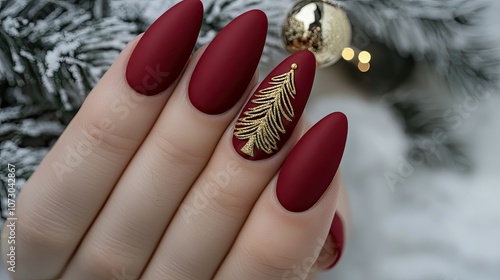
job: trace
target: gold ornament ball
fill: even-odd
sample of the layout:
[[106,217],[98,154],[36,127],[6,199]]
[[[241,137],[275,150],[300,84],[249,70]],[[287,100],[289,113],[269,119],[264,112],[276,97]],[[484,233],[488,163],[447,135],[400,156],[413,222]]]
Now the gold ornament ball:
[[285,47],[289,52],[294,53],[303,50],[309,50],[314,53],[319,67],[325,67],[333,64],[341,58],[343,49],[350,45],[352,37],[351,25],[346,13],[343,9],[333,4],[320,0],[306,0],[301,1],[294,5],[287,15],[282,27],[282,37]]

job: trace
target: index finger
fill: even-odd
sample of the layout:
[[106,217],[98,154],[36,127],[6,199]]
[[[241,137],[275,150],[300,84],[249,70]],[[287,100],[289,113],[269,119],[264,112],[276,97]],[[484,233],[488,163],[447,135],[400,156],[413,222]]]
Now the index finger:
[[[61,271],[105,202],[120,176],[150,130],[175,87],[177,80],[190,56],[198,35],[203,15],[203,8],[200,1],[182,1],[159,18],[141,38],[137,38],[126,47],[99,83],[89,95],[79,112],[25,186],[18,200],[18,225],[16,230],[18,241],[16,252],[18,262],[23,264],[24,269],[11,275],[16,279],[55,279]],[[175,44],[169,43],[171,35],[177,39]]]

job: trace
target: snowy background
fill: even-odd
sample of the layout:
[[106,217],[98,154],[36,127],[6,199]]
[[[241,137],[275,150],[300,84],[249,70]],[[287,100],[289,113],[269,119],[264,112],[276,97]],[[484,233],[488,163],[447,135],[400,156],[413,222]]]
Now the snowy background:
[[[360,279],[385,280],[458,280],[467,279],[500,280],[500,132],[500,91],[478,90],[473,99],[443,98],[449,94],[450,88],[475,85],[474,73],[466,80],[467,73],[455,74],[445,68],[456,62],[460,69],[473,69],[478,73],[495,65],[487,61],[500,58],[500,50],[486,49],[484,42],[491,40],[500,40],[499,0],[430,0],[393,2],[389,0],[353,0],[367,5],[360,13],[364,18],[374,14],[373,22],[382,17],[397,18],[399,12],[414,16],[428,15],[428,20],[420,22],[400,17],[396,24],[384,26],[381,30],[394,29],[385,33],[399,49],[425,56],[429,55],[439,63],[432,65],[417,60],[417,68],[410,80],[397,90],[401,96],[413,94],[412,98],[443,109],[434,118],[442,120],[446,132],[430,142],[428,152],[444,138],[448,141],[459,142],[470,162],[471,170],[452,164],[445,167],[431,167],[421,163],[421,153],[414,149],[414,140],[406,134],[404,124],[386,101],[356,86],[338,66],[319,70],[311,101],[307,109],[308,118],[313,122],[333,111],[344,111],[350,120],[349,138],[342,168],[352,207],[354,229],[345,250],[344,257],[333,271],[323,275],[321,279],[349,280]],[[152,21],[176,0],[113,1],[113,9],[123,17],[132,18],[142,15]],[[485,6],[490,7],[486,16],[460,19],[478,23],[473,31],[453,25],[442,28],[433,24],[441,18],[460,17]],[[47,123],[42,120],[28,120],[18,127],[3,123],[0,132],[14,129],[33,134],[45,125],[45,130],[57,135],[65,127]],[[271,32],[275,32],[290,2],[266,1],[267,13],[271,20]],[[16,155],[26,159],[26,166],[35,165],[47,150],[38,149],[36,153],[28,149],[20,150],[6,142],[1,146],[5,156],[10,156],[8,150],[17,151]],[[270,37],[263,62],[263,76],[268,66],[276,63],[283,54],[275,51],[280,42]],[[221,17],[223,21],[229,21],[231,16],[241,13],[244,1],[236,0],[239,4],[221,14],[215,9],[207,19]],[[199,44],[208,43],[215,32],[208,30],[200,38]],[[450,84],[445,82],[445,75],[435,73],[440,68],[456,80]],[[15,32],[15,22],[3,20],[2,24]],[[47,67],[57,69],[58,65],[47,55]],[[117,24],[117,20],[111,18],[104,21],[103,25]],[[72,46],[61,44],[55,50],[66,51]],[[113,54],[102,58],[105,63],[113,59]],[[258,0],[249,4],[252,8],[259,7]],[[118,46],[124,42],[109,42]],[[0,74],[4,75],[5,69],[0,68]],[[90,38],[91,34],[78,34]],[[402,8],[386,9],[386,6]],[[50,40],[59,40],[56,35]],[[124,27],[121,32],[128,33]]]
[[[349,280],[356,279],[389,280],[456,280],[469,279],[500,280],[500,113],[500,103],[499,92],[485,93],[483,102],[467,104],[453,104],[465,108],[464,115],[456,114],[454,129],[449,136],[461,139],[473,166],[471,172],[465,172],[460,166],[436,169],[419,164],[418,157],[414,159],[407,156],[411,146],[400,122],[382,101],[368,98],[369,94],[361,92],[343,81],[327,79],[336,69],[329,69],[318,72],[315,91],[307,112],[312,122],[336,110],[344,111],[350,120],[349,137],[344,159],[341,167],[350,197],[353,216],[353,233],[346,247],[344,256],[334,270],[324,275],[321,279]],[[388,172],[400,176],[401,182],[387,181],[385,177]],[[423,68],[415,73],[416,77],[427,76],[428,69]],[[429,84],[437,82],[429,78]],[[409,86],[420,87],[416,83]]]

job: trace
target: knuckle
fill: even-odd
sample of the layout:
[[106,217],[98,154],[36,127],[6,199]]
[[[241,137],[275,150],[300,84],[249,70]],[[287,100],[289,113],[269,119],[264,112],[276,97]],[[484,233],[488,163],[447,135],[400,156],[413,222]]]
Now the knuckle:
[[255,246],[248,243],[244,243],[241,247],[242,248],[240,257],[244,260],[243,262],[249,271],[254,271],[258,275],[265,275],[270,279],[281,279],[287,272],[292,270],[300,261],[291,257],[278,254],[268,247],[256,244]]
[[214,181],[209,178],[204,178],[204,193],[212,202],[214,210],[223,214],[226,214],[231,217],[235,217],[239,216],[238,214],[243,212],[247,209],[246,202],[250,201],[246,196],[242,195],[238,192],[237,188],[233,188],[229,186],[229,183],[222,182],[218,182]]
[[197,216],[196,220],[201,220],[210,219],[208,220],[218,219],[230,224],[236,223],[245,218],[246,213],[252,208],[254,200],[249,198],[245,191],[235,186],[231,185],[231,179],[229,173],[226,177],[220,176],[216,177],[205,173],[199,177],[195,186],[190,190],[189,197],[183,202],[181,210],[188,221]]
[[54,219],[57,215],[50,215],[45,211],[39,211],[37,212],[33,212],[28,216],[20,217],[20,221],[17,235],[20,241],[19,243],[25,250],[29,250],[33,249],[42,250],[50,254],[56,255],[71,249],[75,244],[74,234],[71,233],[72,231],[69,225],[60,220]]
[[198,262],[193,262],[193,258],[192,255],[186,254],[184,247],[180,246],[180,244],[173,244],[168,251],[163,251],[167,254],[160,253],[160,259],[154,256],[147,268],[145,274],[146,275],[145,279],[199,279],[200,277],[196,277]]
[[168,135],[160,132],[152,134],[152,142],[156,149],[162,157],[162,159],[172,163],[174,165],[179,167],[179,169],[188,168],[194,166],[198,162],[204,159],[204,155],[197,153],[193,147],[187,147],[185,143],[173,139]]
[[157,262],[147,269],[151,270],[153,275],[148,279],[195,279],[190,275],[193,270],[188,269],[184,264],[176,258],[168,262],[159,263]]
[[133,149],[138,145],[140,140],[127,136],[123,133],[119,133],[118,129],[111,130],[102,125],[99,120],[91,119],[83,121],[81,128],[82,137],[77,144],[82,153],[90,153],[95,148],[109,152],[116,155],[128,155],[132,149]]
[[90,246],[86,247],[79,262],[82,266],[89,270],[89,274],[98,279],[106,279],[120,273],[125,272],[130,277],[136,277],[138,276],[133,274],[136,272],[135,265],[137,265],[135,255],[131,254],[126,250],[116,249],[113,245],[105,244],[90,244]]

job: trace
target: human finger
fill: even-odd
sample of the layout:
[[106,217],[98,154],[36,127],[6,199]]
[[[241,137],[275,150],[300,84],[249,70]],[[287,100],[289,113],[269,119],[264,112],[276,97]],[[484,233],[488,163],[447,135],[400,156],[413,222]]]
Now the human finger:
[[272,181],[260,197],[228,255],[216,274],[215,279],[257,279],[261,280],[282,279],[304,279],[317,270],[316,263],[326,241],[335,212],[340,184],[339,177],[334,177],[341,160],[347,136],[347,120],[342,113],[335,113],[326,117],[308,131],[296,145],[287,158],[276,180]]
[[221,31],[203,53],[199,52],[191,62],[156,123],[128,166],[100,214],[83,241],[64,274],[66,279],[111,279],[116,272],[125,268],[131,279],[138,279],[150,259],[167,226],[186,194],[209,160],[222,135],[241,107],[244,101],[257,81],[256,71],[265,42],[267,31],[267,18],[263,12],[255,10],[239,16]]
[[[90,94],[77,114],[36,171],[25,185],[18,201],[18,225],[16,231],[18,243],[16,249],[18,262],[23,264],[23,269],[11,275],[14,279],[52,279],[58,276],[106,200],[118,179],[152,127],[174,88],[177,80],[191,54],[201,25],[203,10],[200,1],[184,1],[158,19],[140,39],[132,42],[125,48],[111,67]],[[166,36],[174,36],[177,44],[171,44]],[[177,26],[183,26],[182,31]]]

